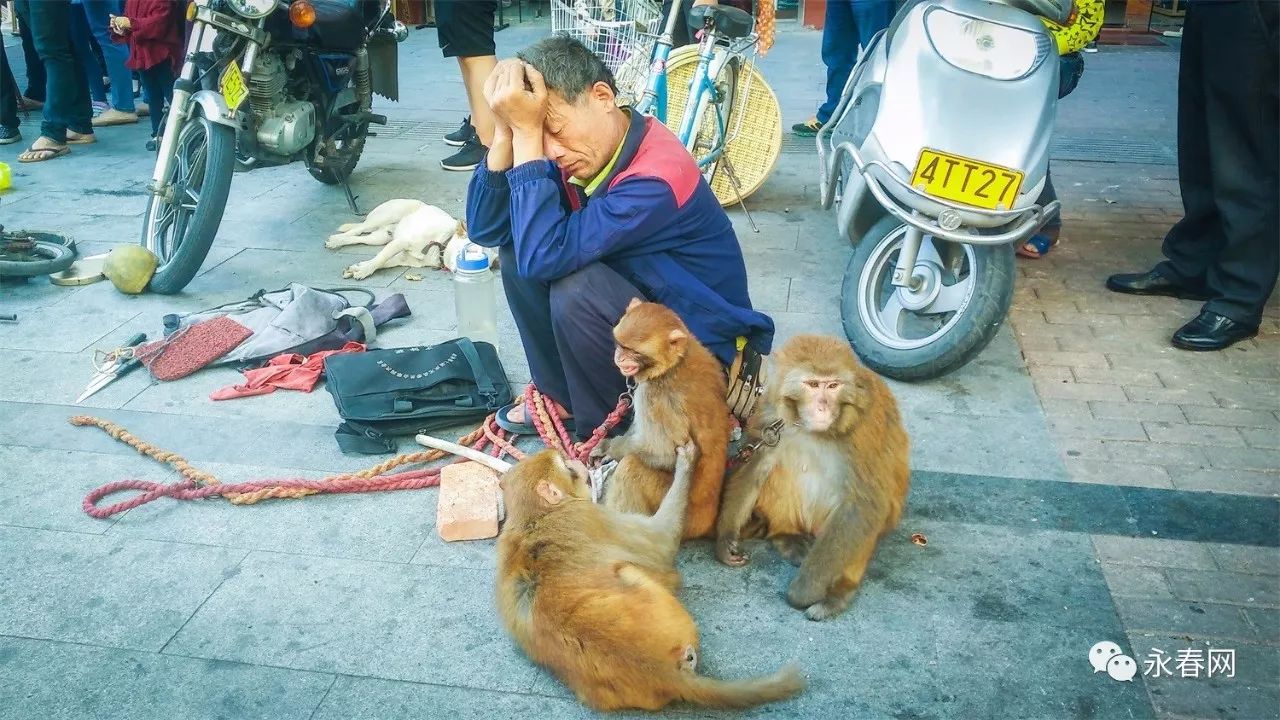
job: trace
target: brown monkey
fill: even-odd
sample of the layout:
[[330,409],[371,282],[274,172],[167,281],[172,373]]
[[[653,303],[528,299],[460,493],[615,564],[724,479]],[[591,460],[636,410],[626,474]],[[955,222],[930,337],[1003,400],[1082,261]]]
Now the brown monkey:
[[658,710],[677,699],[714,707],[745,707],[787,698],[803,689],[804,681],[793,666],[771,676],[725,683],[695,674],[699,644],[695,622],[673,594],[681,579],[674,567],[697,451],[690,445],[676,449],[672,487],[653,516],[621,513],[591,502],[586,469],[581,463],[567,462],[553,450],[543,451],[519,463],[500,480],[508,515],[498,542],[497,605],[506,628],[529,657],[558,676],[583,703],[597,710],[641,709]]
[[[897,525],[909,490],[909,443],[893,394],[879,376],[859,364],[847,343],[834,337],[803,335],[791,339],[775,356],[774,383],[748,427],[748,438],[759,445],[753,455],[728,479],[718,526],[716,557],[726,564],[739,567],[748,561],[739,548],[741,534],[768,536],[781,554],[800,568],[787,593],[788,604],[805,611],[811,621],[833,617],[848,607],[881,536]],[[743,531],[750,519],[755,527]]]
[[634,299],[615,328],[615,362],[622,374],[635,381],[633,421],[625,435],[600,443],[594,454],[620,460],[606,487],[604,504],[619,511],[652,514],[671,485],[676,448],[690,442],[697,448],[699,459],[695,469],[684,534],[686,538],[709,536],[714,529],[722,489],[730,431],[726,380],[718,360],[697,340],[674,312],[664,306]]

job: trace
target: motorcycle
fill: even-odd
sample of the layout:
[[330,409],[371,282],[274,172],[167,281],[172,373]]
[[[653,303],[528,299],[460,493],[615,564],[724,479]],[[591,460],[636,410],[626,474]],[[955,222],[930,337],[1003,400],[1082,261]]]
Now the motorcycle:
[[820,187],[823,209],[838,203],[837,227],[856,247],[844,275],[841,299],[843,327],[856,353],[869,368],[904,382],[938,377],[963,366],[987,346],[1008,314],[1015,284],[1014,245],[1027,239],[1059,211],[1058,201],[1037,204],[1047,179],[1049,141],[1055,121],[1059,72],[1057,52],[1041,18],[1061,24],[1071,20],[1074,0],[920,0],[902,6],[887,30],[878,34],[858,59],[831,120],[816,136],[822,171]]
[[180,292],[197,273],[217,233],[230,191],[233,173],[303,160],[310,174],[322,183],[342,185],[353,212],[357,209],[347,180],[361,157],[371,124],[386,125],[387,117],[371,112],[373,93],[398,101],[397,44],[408,37],[406,27],[394,19],[387,0],[194,0],[186,9],[191,28],[184,59],[161,134],[143,226],[142,243],[159,258],[149,289],[162,295]]

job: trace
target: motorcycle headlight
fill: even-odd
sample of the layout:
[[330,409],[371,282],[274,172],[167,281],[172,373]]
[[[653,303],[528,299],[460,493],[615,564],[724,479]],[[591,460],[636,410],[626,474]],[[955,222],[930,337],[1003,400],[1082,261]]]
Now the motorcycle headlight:
[[961,69],[1000,80],[1014,80],[1025,76],[1035,69],[1048,55],[1051,48],[1047,34],[964,16],[942,8],[936,8],[926,15],[924,24],[928,36],[935,49],[949,63]]
[[228,5],[238,14],[249,19],[256,19],[267,16],[277,8],[277,0],[227,0]]

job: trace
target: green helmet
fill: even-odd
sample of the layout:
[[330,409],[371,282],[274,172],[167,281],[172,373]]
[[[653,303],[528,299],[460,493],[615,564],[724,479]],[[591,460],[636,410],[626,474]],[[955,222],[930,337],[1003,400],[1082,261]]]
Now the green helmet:
[[152,252],[140,245],[130,244],[119,246],[110,251],[103,265],[103,273],[121,293],[139,294],[147,287],[158,264],[158,259]]

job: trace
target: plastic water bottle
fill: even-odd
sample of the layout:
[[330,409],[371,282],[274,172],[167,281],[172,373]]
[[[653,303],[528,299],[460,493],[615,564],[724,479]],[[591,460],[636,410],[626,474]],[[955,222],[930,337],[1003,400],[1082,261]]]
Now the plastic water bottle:
[[487,342],[497,348],[498,344],[496,299],[493,274],[488,256],[481,247],[469,242],[459,254],[454,275],[455,288],[455,302],[458,335],[467,337],[474,342]]

